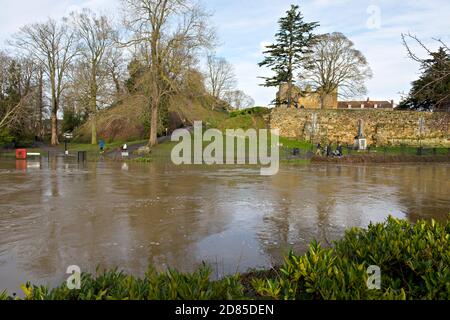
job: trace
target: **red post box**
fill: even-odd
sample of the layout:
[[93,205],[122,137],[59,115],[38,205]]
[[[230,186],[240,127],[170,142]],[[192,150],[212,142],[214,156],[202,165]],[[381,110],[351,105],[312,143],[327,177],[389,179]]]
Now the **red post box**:
[[21,160],[26,160],[27,156],[27,150],[25,149],[17,149],[16,152],[16,159]]

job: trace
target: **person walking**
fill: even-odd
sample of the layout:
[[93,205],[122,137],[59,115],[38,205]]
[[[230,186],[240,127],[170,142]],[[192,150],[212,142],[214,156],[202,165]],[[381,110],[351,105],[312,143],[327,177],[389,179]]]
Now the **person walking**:
[[105,142],[104,140],[100,140],[99,143],[100,153],[104,153],[105,146]]

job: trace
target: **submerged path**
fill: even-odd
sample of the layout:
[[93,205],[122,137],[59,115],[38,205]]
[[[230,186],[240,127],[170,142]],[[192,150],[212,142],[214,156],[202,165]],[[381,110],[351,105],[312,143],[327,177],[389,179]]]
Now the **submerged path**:
[[[122,159],[122,150],[120,147],[115,149],[105,152],[104,156],[110,159],[119,160],[117,159]],[[128,146],[128,151],[130,155],[129,159],[137,156],[132,154],[139,149],[148,145],[148,144],[149,143],[145,142],[143,143],[142,143],[131,145]],[[163,136],[158,138],[158,144],[161,144],[165,142],[170,140],[170,136]]]

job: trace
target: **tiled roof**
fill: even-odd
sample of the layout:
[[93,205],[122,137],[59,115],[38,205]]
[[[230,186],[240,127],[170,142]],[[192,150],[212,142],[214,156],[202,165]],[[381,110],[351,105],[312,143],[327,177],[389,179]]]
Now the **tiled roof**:
[[389,101],[340,101],[342,102],[338,102],[338,108],[341,109],[373,109],[393,109],[394,107],[393,102]]

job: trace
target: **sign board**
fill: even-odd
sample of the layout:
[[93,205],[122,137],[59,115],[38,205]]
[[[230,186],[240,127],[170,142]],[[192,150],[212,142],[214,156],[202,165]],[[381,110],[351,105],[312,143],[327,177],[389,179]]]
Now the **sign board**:
[[65,139],[73,139],[73,133],[67,132],[69,133],[64,133],[63,136]]

